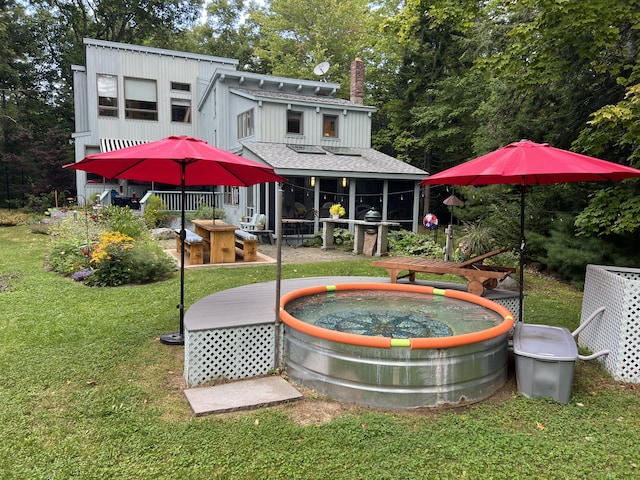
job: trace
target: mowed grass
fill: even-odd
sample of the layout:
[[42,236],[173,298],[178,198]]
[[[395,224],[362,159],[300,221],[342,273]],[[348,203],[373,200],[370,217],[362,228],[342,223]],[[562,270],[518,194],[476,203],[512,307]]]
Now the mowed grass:
[[[640,390],[637,385],[615,382],[594,362],[578,362],[571,401],[567,406],[543,399],[527,399],[516,393],[498,396],[478,404],[452,409],[409,411],[382,411],[352,407],[328,422],[296,423],[292,405],[220,416],[194,417],[182,392],[183,348],[161,345],[158,336],[177,329],[179,278],[141,287],[88,288],[44,270],[49,238],[31,233],[27,227],[0,227],[0,478],[7,479],[213,479],[472,479],[551,478],[566,479],[640,478]],[[581,292],[547,278],[527,275],[525,317],[528,322],[561,325],[573,329],[579,324]],[[210,293],[248,283],[275,280],[275,266],[186,270],[186,300],[187,306]],[[324,275],[381,275],[385,272],[370,267],[370,258],[351,261],[302,265],[283,265],[283,278]],[[309,408],[323,400],[307,394]]]

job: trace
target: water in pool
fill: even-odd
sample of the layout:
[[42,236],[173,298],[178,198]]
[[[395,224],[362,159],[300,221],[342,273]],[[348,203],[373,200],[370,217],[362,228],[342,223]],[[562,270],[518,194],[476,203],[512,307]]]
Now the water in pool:
[[316,326],[346,333],[402,339],[413,338],[443,337],[470,333],[488,329],[497,325],[503,321],[502,317],[496,313],[474,303],[442,296],[398,291],[360,290],[351,290],[315,294],[295,299],[287,304],[286,309],[293,317]]

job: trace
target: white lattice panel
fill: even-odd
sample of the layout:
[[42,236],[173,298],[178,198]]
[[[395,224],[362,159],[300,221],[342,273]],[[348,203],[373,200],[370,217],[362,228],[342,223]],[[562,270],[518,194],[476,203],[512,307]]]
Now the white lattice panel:
[[229,328],[202,330],[191,332],[185,330],[185,370],[184,375],[188,386],[194,386],[221,379],[232,380],[267,374],[274,366],[274,351],[275,345],[274,334],[275,328],[273,324],[263,324]]
[[595,318],[579,335],[578,344],[592,351],[609,350],[609,354],[599,359],[608,371],[616,380],[636,383],[640,383],[640,269],[594,265],[587,265],[581,320],[581,324],[597,309],[604,306],[606,310],[602,315]]
[[515,297],[513,298],[505,298],[493,299],[494,302],[501,305],[509,310],[512,314],[515,322],[520,321],[519,314],[519,297]]

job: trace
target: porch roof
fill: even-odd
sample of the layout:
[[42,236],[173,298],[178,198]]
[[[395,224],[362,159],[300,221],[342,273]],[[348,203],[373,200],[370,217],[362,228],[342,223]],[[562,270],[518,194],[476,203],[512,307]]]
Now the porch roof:
[[408,180],[421,180],[428,174],[423,170],[390,156],[369,148],[348,147],[348,151],[353,152],[353,156],[346,153],[335,154],[318,147],[318,153],[296,152],[285,143],[271,143],[242,141],[243,155],[248,157],[247,153],[255,154],[255,160],[261,161],[275,168],[278,173],[282,175],[346,176],[364,178],[377,178],[384,177],[389,179]]

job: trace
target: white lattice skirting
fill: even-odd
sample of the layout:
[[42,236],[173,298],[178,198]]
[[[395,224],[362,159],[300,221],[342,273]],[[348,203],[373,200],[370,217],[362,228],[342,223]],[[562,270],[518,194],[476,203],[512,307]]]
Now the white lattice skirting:
[[591,351],[610,350],[609,354],[598,359],[609,373],[618,381],[640,383],[640,269],[595,265],[587,265],[581,319],[581,324],[596,310],[601,307],[607,308],[600,318],[596,318],[579,334],[578,345]]
[[273,321],[269,324],[253,325],[236,327],[190,331],[185,331],[185,351],[189,357],[185,359],[185,378],[189,386],[201,385],[214,380],[234,380],[267,374],[274,365],[274,354],[275,342],[274,337],[275,327]]

